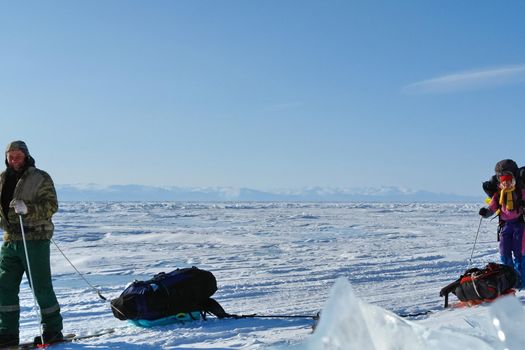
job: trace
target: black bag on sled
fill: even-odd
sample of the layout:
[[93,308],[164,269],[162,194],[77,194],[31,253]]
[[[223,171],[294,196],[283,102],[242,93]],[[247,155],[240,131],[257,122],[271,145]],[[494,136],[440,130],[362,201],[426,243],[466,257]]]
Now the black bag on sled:
[[208,312],[220,318],[231,316],[211,297],[217,290],[217,281],[211,272],[192,267],[188,268],[178,269],[168,273],[161,272],[148,281],[135,281],[124,290],[119,297],[111,301],[111,306],[114,316],[121,320],[154,320],[183,313],[190,313],[199,310],[203,316]]
[[483,269],[475,268],[469,269],[455,281],[440,290],[440,296],[445,298],[445,309],[448,305],[448,297],[449,293],[455,294],[460,301],[480,301],[491,300],[509,292],[516,284],[518,278],[515,270],[511,267],[506,265],[494,263],[488,263]]

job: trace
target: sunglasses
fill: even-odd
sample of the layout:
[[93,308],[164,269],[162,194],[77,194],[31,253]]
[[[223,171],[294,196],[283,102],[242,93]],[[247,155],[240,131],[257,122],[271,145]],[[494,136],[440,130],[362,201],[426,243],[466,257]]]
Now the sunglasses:
[[511,175],[503,175],[499,177],[500,182],[504,182],[511,181],[513,180],[513,176]]

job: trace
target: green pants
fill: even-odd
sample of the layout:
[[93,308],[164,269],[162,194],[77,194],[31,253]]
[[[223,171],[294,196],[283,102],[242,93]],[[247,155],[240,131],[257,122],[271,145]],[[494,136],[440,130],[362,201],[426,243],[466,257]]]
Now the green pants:
[[[20,284],[25,271],[27,276],[27,264],[22,240],[14,242],[4,242],[0,251],[0,334],[18,334],[20,314],[19,296]],[[50,259],[50,240],[32,240],[26,242],[27,246],[33,284],[33,289],[41,312],[43,331],[61,331],[63,326],[60,312],[60,308],[54,292],[51,278]]]

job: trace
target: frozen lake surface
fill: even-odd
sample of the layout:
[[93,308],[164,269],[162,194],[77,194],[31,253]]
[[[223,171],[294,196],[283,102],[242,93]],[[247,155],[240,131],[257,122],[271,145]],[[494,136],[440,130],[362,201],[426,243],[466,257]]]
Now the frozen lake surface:
[[[56,227],[54,240],[82,273],[108,298],[116,298],[128,283],[136,279],[146,279],[159,272],[194,266],[211,271],[217,278],[219,289],[215,297],[229,313],[272,315],[313,315],[323,308],[338,277],[349,281],[353,295],[367,305],[402,315],[432,310],[431,314],[410,319],[419,326],[435,330],[445,329],[465,333],[470,331],[493,347],[495,339],[478,325],[472,326],[476,319],[488,318],[488,306],[467,310],[443,311],[443,301],[439,296],[440,289],[457,278],[467,267],[479,222],[478,210],[481,204],[405,203],[243,203],[64,202],[54,219]],[[192,348],[225,349],[237,348],[256,349],[294,346],[305,347],[312,337],[312,319],[271,319],[209,320],[149,329],[141,329],[114,318],[109,308],[77,275],[56,248],[52,246],[52,265],[57,295],[62,308],[66,332],[86,333],[103,328],[117,328],[114,334],[85,341],[81,344],[59,345],[65,349],[187,349]],[[483,220],[473,259],[473,265],[481,266],[490,261],[498,261],[495,221]],[[39,332],[30,292],[25,281],[21,291],[22,314],[21,339],[30,339]]]

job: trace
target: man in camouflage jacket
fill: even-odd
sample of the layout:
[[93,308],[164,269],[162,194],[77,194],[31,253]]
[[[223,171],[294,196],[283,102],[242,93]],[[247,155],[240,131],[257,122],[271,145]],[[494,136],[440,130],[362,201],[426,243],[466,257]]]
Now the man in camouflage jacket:
[[28,273],[26,257],[23,242],[19,214],[22,218],[33,284],[32,288],[40,309],[41,319],[44,341],[39,337],[35,338],[35,342],[53,343],[62,339],[62,319],[59,306],[52,285],[50,263],[50,240],[53,234],[54,226],[51,219],[53,214],[58,210],[57,196],[52,179],[47,173],[35,167],[35,163],[23,141],[14,141],[9,144],[6,150],[6,161],[7,168],[0,176],[0,197],[1,201],[0,220],[0,226],[4,232],[3,243],[0,252],[0,347],[4,346],[15,345],[19,343],[19,328],[20,308],[18,295],[23,273]]

